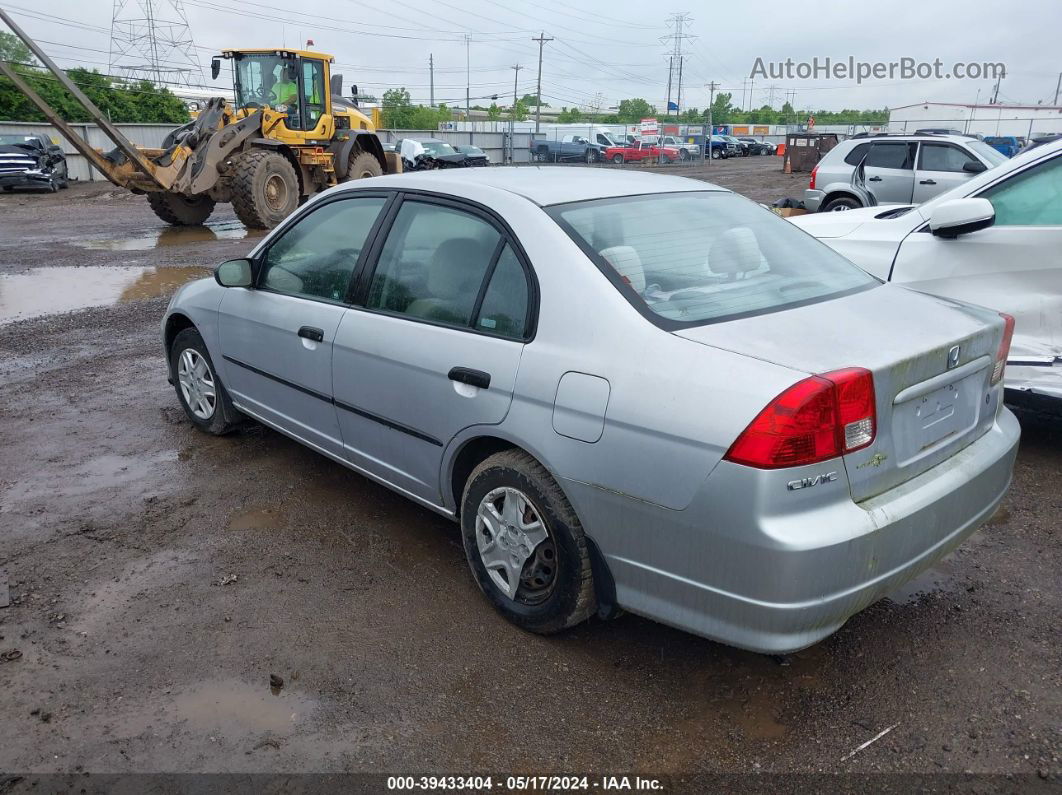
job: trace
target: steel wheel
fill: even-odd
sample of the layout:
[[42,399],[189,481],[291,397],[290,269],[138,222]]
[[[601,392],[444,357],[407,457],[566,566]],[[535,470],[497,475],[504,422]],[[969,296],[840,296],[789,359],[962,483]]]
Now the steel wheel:
[[512,487],[498,487],[487,493],[478,506],[475,524],[477,546],[480,558],[491,580],[508,599],[529,604],[537,603],[547,598],[553,586],[557,571],[556,548],[540,513],[524,493]]
[[271,211],[278,211],[286,207],[288,202],[288,186],[279,174],[273,174],[266,180],[264,195],[266,203]]
[[197,418],[208,421],[215,413],[217,402],[217,393],[213,374],[205,358],[193,348],[186,348],[181,352],[178,362],[177,375],[181,392],[188,407]]

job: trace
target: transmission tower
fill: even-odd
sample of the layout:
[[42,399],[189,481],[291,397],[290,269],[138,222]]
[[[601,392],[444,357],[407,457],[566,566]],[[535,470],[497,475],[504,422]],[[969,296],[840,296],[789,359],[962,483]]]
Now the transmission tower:
[[173,85],[190,85],[202,83],[203,75],[182,0],[113,0],[109,62],[109,73],[137,80],[149,80],[160,86]]
[[677,12],[670,15],[667,20],[668,27],[672,28],[672,32],[661,38],[662,42],[671,42],[671,50],[669,54],[668,103],[666,115],[670,115],[671,93],[672,84],[677,86],[675,103],[677,107],[676,115],[681,113],[682,101],[682,77],[684,56],[683,51],[683,45],[686,40],[691,40],[696,37],[684,32],[685,26],[694,20],[688,12]]

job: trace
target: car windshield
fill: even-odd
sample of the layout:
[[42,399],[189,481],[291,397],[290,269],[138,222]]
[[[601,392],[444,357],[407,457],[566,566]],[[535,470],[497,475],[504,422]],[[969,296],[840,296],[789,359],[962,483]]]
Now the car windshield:
[[428,140],[420,142],[426,150],[434,155],[448,155],[455,154],[456,150],[449,144],[445,142]]
[[966,142],[967,147],[976,153],[991,164],[993,167],[1007,161],[1008,157],[983,141],[972,139]]
[[37,140],[32,136],[13,134],[0,135],[0,145],[32,144],[37,145]]
[[483,152],[480,148],[475,146],[469,145],[464,145],[456,147],[457,151],[467,154],[482,154]]
[[701,191],[585,201],[551,207],[547,211],[641,312],[665,327],[702,324],[769,312],[840,296],[876,286],[878,281],[801,230],[752,202],[726,191]]

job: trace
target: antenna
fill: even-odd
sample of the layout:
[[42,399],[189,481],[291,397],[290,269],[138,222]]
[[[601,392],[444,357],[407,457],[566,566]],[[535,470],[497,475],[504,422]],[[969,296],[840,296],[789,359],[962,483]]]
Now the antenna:
[[113,0],[109,62],[109,73],[125,75],[132,80],[149,80],[160,86],[171,84],[191,85],[203,81],[203,75],[182,0]]

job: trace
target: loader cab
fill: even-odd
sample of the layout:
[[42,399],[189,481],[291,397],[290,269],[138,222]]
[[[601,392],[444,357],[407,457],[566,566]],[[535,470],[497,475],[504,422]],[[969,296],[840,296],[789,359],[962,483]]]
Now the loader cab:
[[237,116],[241,117],[259,110],[285,114],[285,118],[270,137],[295,145],[330,140],[335,130],[329,91],[329,73],[332,56],[308,51],[278,50],[225,50],[221,57],[232,60]]

